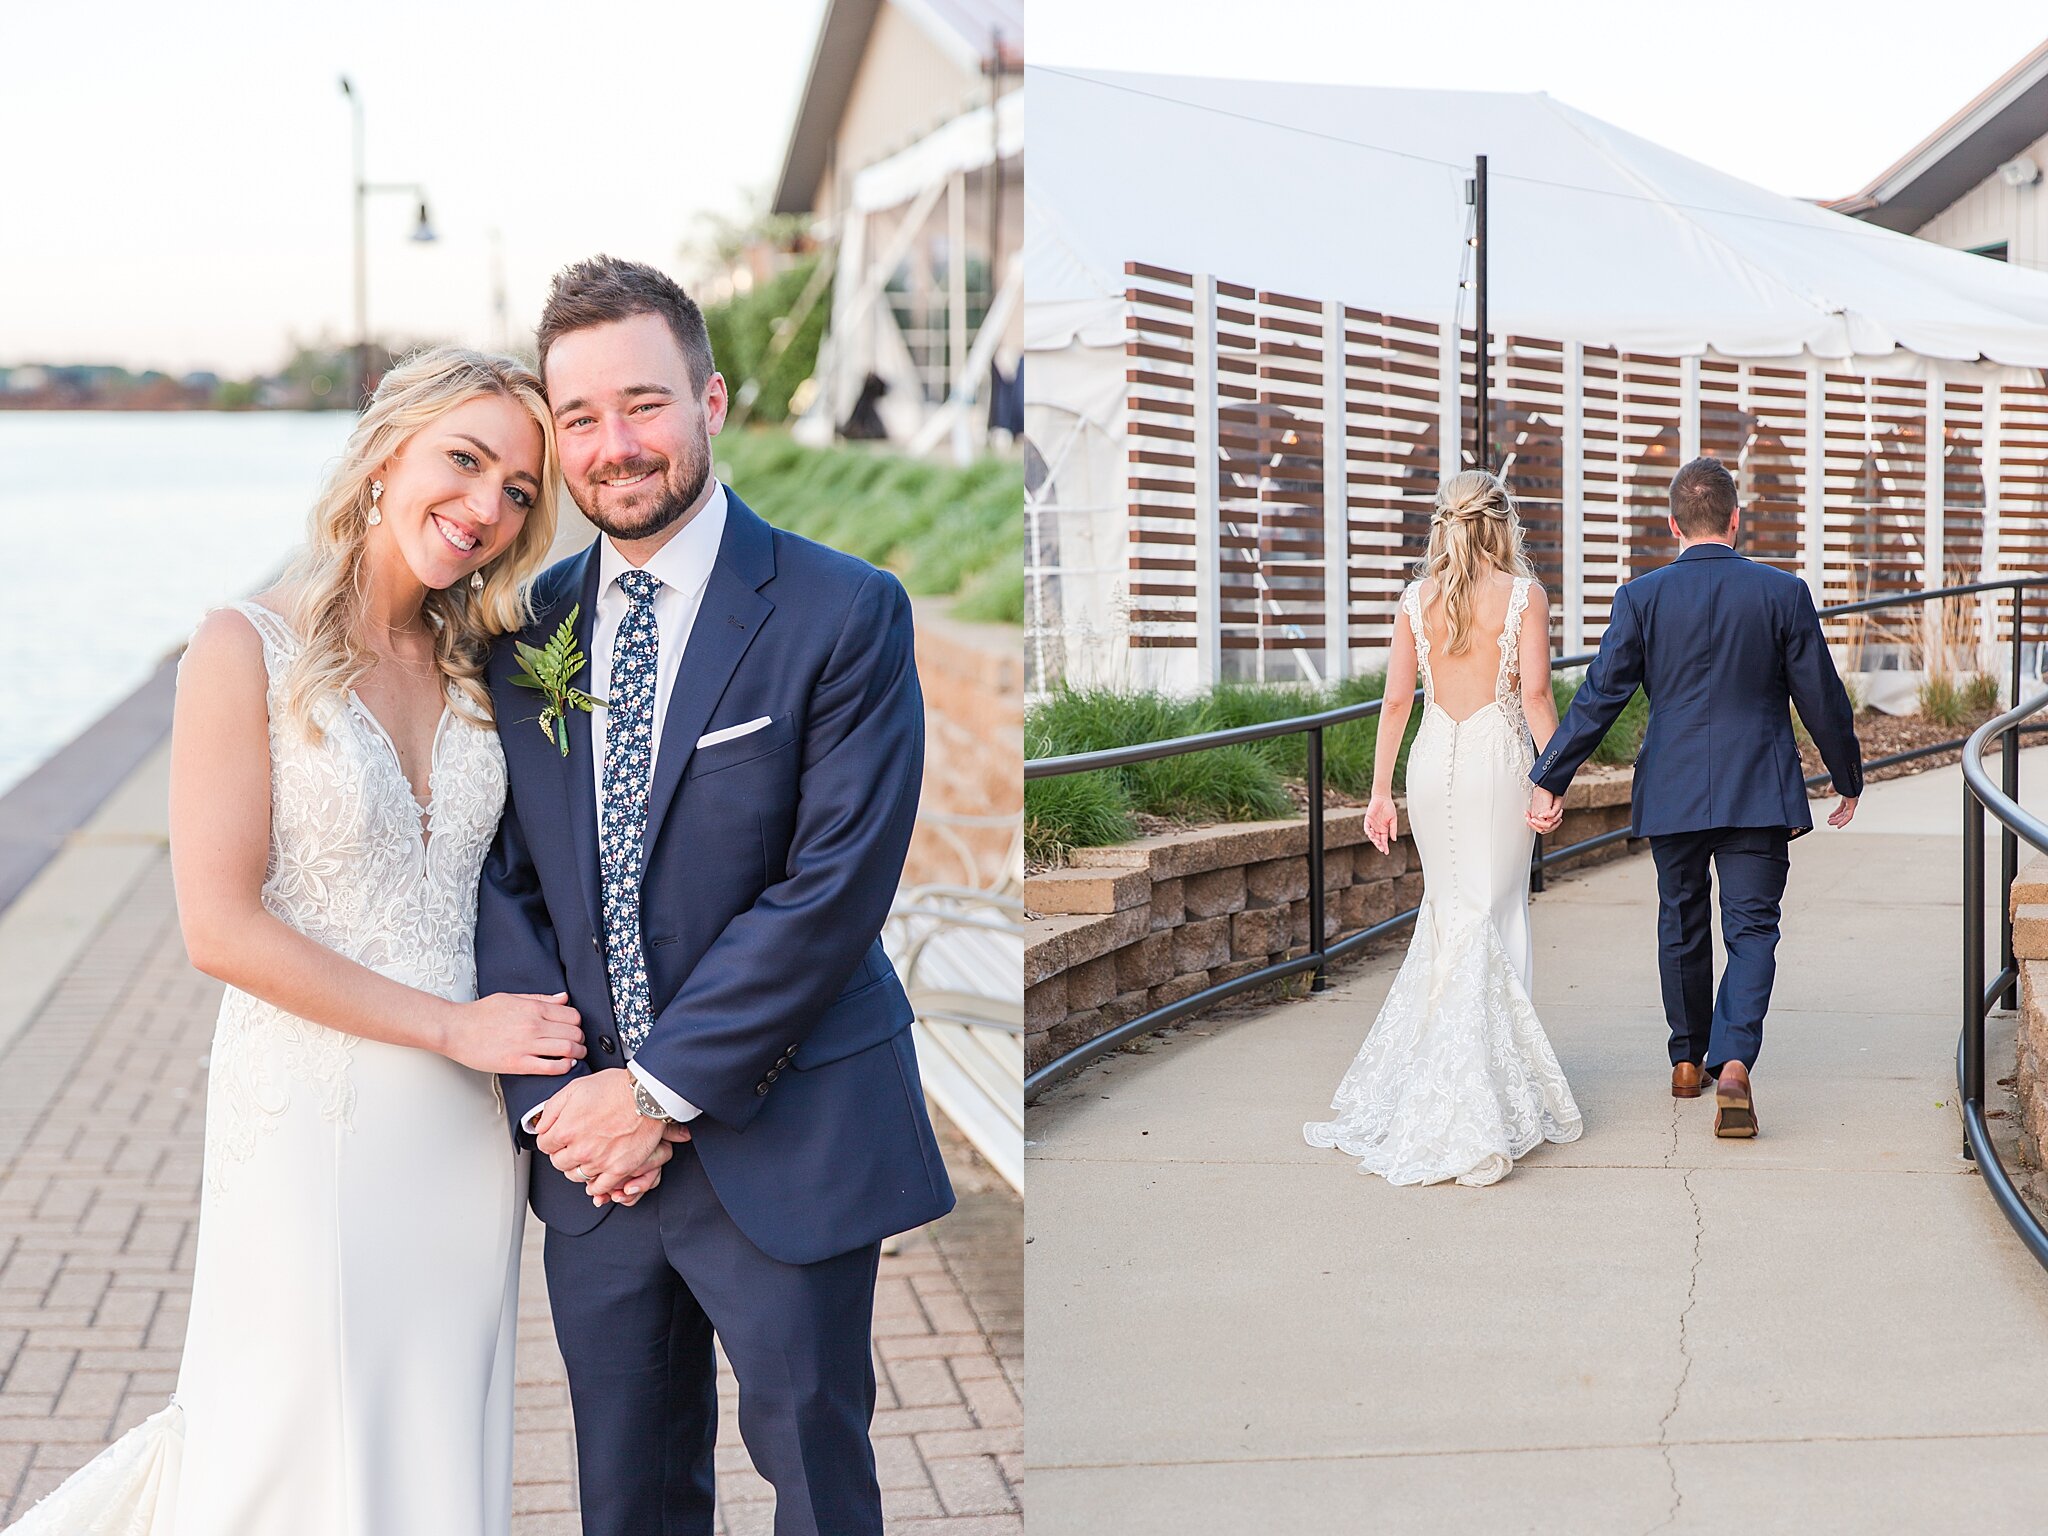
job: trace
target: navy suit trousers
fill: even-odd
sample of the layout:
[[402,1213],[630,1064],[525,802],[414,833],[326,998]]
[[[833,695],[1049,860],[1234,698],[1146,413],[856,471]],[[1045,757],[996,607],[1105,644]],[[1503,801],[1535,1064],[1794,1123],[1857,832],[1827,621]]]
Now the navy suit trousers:
[[735,1226],[712,1190],[693,1146],[684,1143],[649,1196],[580,1234],[550,1226],[545,1238],[545,1265],[557,1337],[568,1369],[578,1455],[582,1529],[589,1536],[713,1536],[714,1448],[718,1419],[713,1334],[722,1342],[739,1384],[739,1430],[755,1465],[775,1488],[774,1536],[883,1536],[880,1496],[869,1430],[877,1394],[868,1334],[881,1245],[875,1242],[817,1263],[792,1265],[768,1257]]
[[[1753,1067],[1759,1052],[1774,979],[1781,903],[1789,865],[1787,828],[1719,828],[1651,837],[1660,897],[1658,926],[1661,990],[1670,1033],[1670,1062],[1690,1061],[1714,1069],[1731,1059]],[[1710,868],[1718,880],[1726,963],[1718,994],[1714,990]]]

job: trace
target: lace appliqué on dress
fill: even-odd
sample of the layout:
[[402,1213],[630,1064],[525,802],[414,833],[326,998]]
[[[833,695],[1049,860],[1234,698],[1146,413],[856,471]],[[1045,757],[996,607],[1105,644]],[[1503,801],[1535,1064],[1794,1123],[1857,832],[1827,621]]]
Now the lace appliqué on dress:
[[1519,736],[1527,737],[1528,728],[1521,696],[1521,676],[1519,666],[1519,633],[1526,612],[1532,580],[1521,576],[1514,581],[1504,626],[1498,638],[1500,661],[1496,682],[1495,704]]
[[114,1443],[29,1510],[9,1531],[9,1536],[165,1536],[176,1502],[185,1438],[184,1414],[175,1400]]
[[1401,1186],[1450,1180],[1471,1186],[1494,1183],[1539,1143],[1576,1141],[1582,1131],[1581,1117],[1559,1063],[1487,914],[1450,910],[1425,902],[1407,955],[1368,1038],[1334,1094],[1332,1120],[1303,1126],[1309,1145],[1338,1148],[1358,1160],[1360,1168]]
[[[421,810],[387,735],[353,694],[324,700],[316,712],[321,737],[307,740],[282,714],[281,679],[299,644],[281,617],[257,603],[235,604],[262,636],[269,686],[272,805],[271,845],[261,900],[279,920],[326,947],[409,986],[458,1001],[475,997],[473,935],[479,873],[502,810],[507,778],[497,734],[451,706],[435,739],[424,836]],[[216,1193],[225,1187],[229,1168],[252,1155],[262,1133],[283,1117],[296,1084],[318,1093],[322,1119],[346,1129],[355,1100],[348,1073],[357,1038],[285,1012],[231,987],[217,1023],[209,1074],[207,1184]]]

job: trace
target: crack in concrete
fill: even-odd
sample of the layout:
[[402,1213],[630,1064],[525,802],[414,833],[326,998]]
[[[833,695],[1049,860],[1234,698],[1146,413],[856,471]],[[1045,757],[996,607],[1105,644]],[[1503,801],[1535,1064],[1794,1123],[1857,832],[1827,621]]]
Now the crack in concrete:
[[[1670,1405],[1658,1424],[1657,1447],[1667,1473],[1672,1503],[1665,1517],[1645,1535],[1650,1536],[1675,1524],[1682,1510],[1683,1497],[1671,1451],[1670,1425],[1679,1408],[1693,1363],[1689,1334],[1689,1319],[1696,1301],[1703,1246],[1703,1219],[1698,1196],[1691,1183],[1696,1168],[1688,1168],[1684,1173],[1683,1185],[1692,1206],[1694,1225],[1694,1241],[1685,1301],[1679,1317],[1679,1341],[1681,1368]],[[1674,1100],[1674,1129],[1677,1121],[1676,1104]]]

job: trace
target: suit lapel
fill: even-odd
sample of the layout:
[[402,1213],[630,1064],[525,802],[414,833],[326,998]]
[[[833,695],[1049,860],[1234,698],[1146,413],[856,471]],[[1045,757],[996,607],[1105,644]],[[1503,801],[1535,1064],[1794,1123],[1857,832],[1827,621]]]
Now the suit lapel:
[[643,858],[650,854],[662,819],[675,795],[697,742],[738,666],[775,604],[756,590],[774,575],[772,530],[728,489],[727,520],[717,557],[682,657],[662,728],[643,836]]
[[[567,798],[566,810],[592,932],[601,938],[604,932],[599,901],[598,842],[592,714],[582,709],[568,711],[569,755],[565,760],[555,755],[562,768],[561,779]],[[586,656],[591,658],[600,565],[596,540],[585,550],[583,570],[569,590],[580,594],[576,628],[578,643]],[[586,683],[594,667],[594,656],[580,679]]]

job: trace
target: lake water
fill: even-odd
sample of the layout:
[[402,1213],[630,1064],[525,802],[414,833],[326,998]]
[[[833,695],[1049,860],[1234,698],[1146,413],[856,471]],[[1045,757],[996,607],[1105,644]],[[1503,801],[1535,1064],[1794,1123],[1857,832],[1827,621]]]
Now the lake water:
[[179,648],[208,609],[251,593],[273,575],[300,541],[309,507],[355,420],[353,413],[250,413],[0,412],[0,610],[11,660],[0,674],[0,793],[14,784],[147,678],[166,655]]

